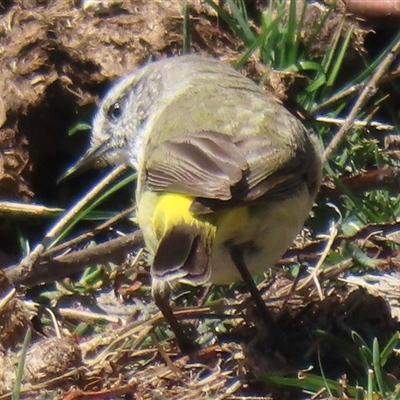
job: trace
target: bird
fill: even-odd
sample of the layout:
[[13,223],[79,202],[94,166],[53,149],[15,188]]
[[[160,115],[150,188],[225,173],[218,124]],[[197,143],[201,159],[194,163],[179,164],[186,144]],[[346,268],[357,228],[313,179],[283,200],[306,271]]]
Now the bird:
[[300,120],[288,111],[276,97],[223,61],[200,55],[184,55],[162,59],[143,66],[117,81],[105,96],[93,120],[90,146],[83,156],[67,171],[66,175],[92,167],[123,164],[134,168],[138,173],[136,190],[137,220],[150,256],[149,261],[152,280],[152,292],[156,303],[174,331],[178,345],[184,351],[191,348],[191,342],[176,319],[169,303],[170,292],[180,283],[196,286],[209,282],[219,285],[226,285],[241,280],[245,282],[271,330],[274,322],[251,277],[263,273],[277,262],[292,243],[308,217],[316,197],[322,178],[321,146],[315,134],[306,129]]

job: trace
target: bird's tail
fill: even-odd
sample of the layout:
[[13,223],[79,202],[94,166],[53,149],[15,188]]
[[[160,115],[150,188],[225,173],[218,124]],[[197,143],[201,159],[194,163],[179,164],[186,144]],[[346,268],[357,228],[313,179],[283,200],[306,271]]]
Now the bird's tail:
[[152,222],[153,232],[159,241],[152,264],[152,273],[153,279],[171,283],[178,281],[194,285],[199,285],[209,280],[211,269],[211,257],[212,245],[216,232],[216,227],[209,222],[195,216],[190,210],[194,198],[178,194],[165,194],[160,196],[154,211]]

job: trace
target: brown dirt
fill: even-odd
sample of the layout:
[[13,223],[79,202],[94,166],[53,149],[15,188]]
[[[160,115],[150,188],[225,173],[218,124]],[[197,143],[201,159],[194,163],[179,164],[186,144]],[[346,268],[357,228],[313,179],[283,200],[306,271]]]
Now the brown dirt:
[[[156,59],[182,52],[182,11],[187,0],[159,0],[109,1],[107,6],[89,6],[85,8],[77,1],[15,0],[0,4],[0,157],[0,198],[29,202],[56,203],[57,179],[72,160],[82,153],[84,137],[68,138],[67,131],[81,121],[89,121],[101,96],[114,80],[131,71],[151,57]],[[263,337],[250,342],[254,327],[246,318],[238,324],[236,336],[250,343],[243,346],[232,340],[218,346],[210,346],[192,357],[173,354],[173,346],[166,355],[161,343],[144,350],[139,346],[161,321],[148,321],[128,321],[126,326],[111,326],[102,337],[94,335],[92,339],[78,344],[67,333],[68,339],[44,339],[40,333],[35,333],[32,346],[27,356],[27,378],[34,387],[33,393],[56,388],[71,389],[71,381],[86,392],[87,398],[102,391],[105,397],[116,396],[113,389],[134,393],[137,399],[160,398],[193,399],[216,395],[226,399],[229,392],[264,396],[269,389],[258,390],[257,383],[249,388],[248,371],[266,371],[272,366],[262,364],[271,359],[263,357],[268,346]],[[348,315],[366,314],[374,309],[373,318],[367,332],[386,340],[382,333],[392,321],[379,299],[364,293],[354,295],[345,290],[336,292],[323,302],[319,301],[315,288],[308,286],[300,296],[291,298],[290,313],[280,315],[280,328],[288,333],[287,342],[294,345],[293,350],[301,356],[307,352],[310,359],[317,357],[320,343],[310,344],[311,330],[323,327],[344,338],[351,329],[364,329],[363,324],[349,325]],[[13,298],[5,303],[1,302],[14,287],[0,274],[3,284],[0,288],[0,324],[4,328],[0,333],[0,370],[11,372],[0,375],[0,395],[12,389],[18,357],[12,350],[21,346],[26,328],[34,326],[30,319],[38,310],[28,310],[22,300]],[[201,0],[191,0],[191,44],[193,52],[209,54],[231,62],[236,61],[244,50],[243,45]],[[271,73],[270,82],[284,100],[305,77],[278,76]],[[258,79],[266,72],[255,56],[246,69],[251,76]],[[8,220],[0,226],[0,239],[6,243],[12,222]],[[363,50],[364,33],[354,36],[355,53]],[[277,309],[281,308],[290,284],[285,283],[285,294],[277,295]],[[314,48],[317,57],[325,50],[320,41]],[[262,6],[262,1],[250,2],[254,13]],[[327,24],[334,31],[340,18]],[[113,301],[119,309],[123,306],[114,296]],[[76,393],[68,399],[86,397]],[[61,375],[60,380],[52,383],[51,378]],[[235,305],[241,310],[243,297]],[[9,264],[9,260],[0,259],[1,264]],[[272,288],[269,293],[276,294],[279,290]],[[361,306],[369,303],[371,308]]]
[[[156,59],[181,52],[183,15],[182,11],[186,1],[141,0],[104,2],[107,6],[98,1],[96,6],[83,7],[78,1],[19,0],[5,3],[0,11],[0,88],[2,95],[0,104],[0,198],[43,201],[53,201],[57,178],[84,145],[81,138],[67,139],[67,132],[79,121],[89,121],[98,101],[98,97],[111,82],[133,70],[150,58]],[[232,62],[236,61],[244,50],[243,45],[217,17],[214,11],[200,0],[191,0],[190,5],[191,51],[199,53],[205,53]],[[342,19],[340,15],[330,19],[322,35],[324,39],[313,44],[316,56],[323,54],[333,32]],[[294,78],[271,76],[271,84],[284,97],[288,86],[293,86]],[[259,79],[265,72],[265,68],[254,60],[246,67],[251,76]],[[317,6],[309,11],[310,26],[322,12]],[[251,11],[255,16],[262,2],[249,2]],[[354,48],[362,52],[362,40],[357,32]],[[307,41],[307,28],[303,35]]]
[[[36,195],[44,195],[54,189],[56,179],[69,156],[65,141],[66,133],[80,119],[89,120],[100,92],[117,78],[131,71],[151,57],[156,58],[180,52],[182,41],[182,11],[186,0],[154,1],[137,0],[132,2],[113,2],[112,6],[83,8],[78,2],[66,1],[17,1],[4,7],[0,16],[0,71],[0,89],[2,93],[0,104],[0,146],[2,150],[0,161],[0,198],[30,200]],[[241,47],[239,40],[220,28],[214,12],[199,1],[192,1],[192,36],[193,50],[227,58],[232,57]]]

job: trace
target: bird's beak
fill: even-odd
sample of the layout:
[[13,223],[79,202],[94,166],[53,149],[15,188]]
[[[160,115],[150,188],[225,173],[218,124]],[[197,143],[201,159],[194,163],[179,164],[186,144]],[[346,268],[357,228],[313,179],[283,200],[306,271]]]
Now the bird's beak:
[[98,166],[101,162],[101,157],[104,153],[106,147],[105,143],[94,149],[89,149],[78,161],[69,168],[67,170],[64,174],[63,173],[56,183],[59,183],[65,180],[73,175],[77,175],[82,173],[90,169]]

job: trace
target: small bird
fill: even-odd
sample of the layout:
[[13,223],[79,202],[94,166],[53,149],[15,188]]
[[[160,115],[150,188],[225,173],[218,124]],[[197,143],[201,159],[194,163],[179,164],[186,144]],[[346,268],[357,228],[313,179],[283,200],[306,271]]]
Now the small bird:
[[190,343],[173,314],[169,304],[170,290],[179,282],[198,286],[209,281],[220,286],[244,279],[261,310],[266,313],[266,324],[274,323],[255,286],[252,275],[260,274],[276,263],[292,243],[308,217],[322,179],[321,149],[317,140],[280,102],[252,81],[221,61],[197,55],[185,55],[150,63],[118,81],[105,97],[94,119],[90,147],[84,155],[66,174],[95,165],[126,164],[138,171],[136,195],[138,223],[142,231],[150,257],[153,295],[157,304],[174,331],[181,351],[190,348]]

